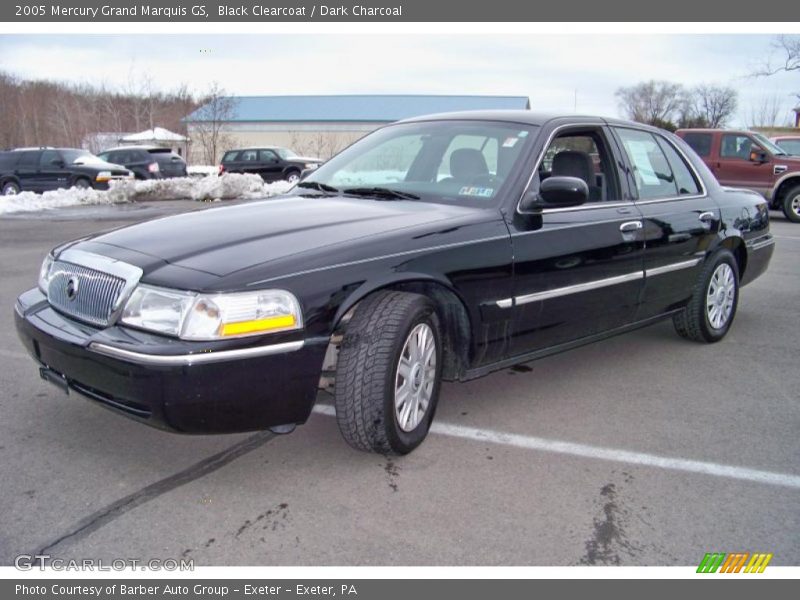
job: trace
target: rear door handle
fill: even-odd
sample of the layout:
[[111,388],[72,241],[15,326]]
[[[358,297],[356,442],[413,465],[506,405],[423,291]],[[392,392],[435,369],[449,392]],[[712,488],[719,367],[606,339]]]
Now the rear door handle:
[[623,233],[628,233],[632,232],[637,231],[643,228],[642,221],[629,221],[621,224],[620,227],[620,231]]

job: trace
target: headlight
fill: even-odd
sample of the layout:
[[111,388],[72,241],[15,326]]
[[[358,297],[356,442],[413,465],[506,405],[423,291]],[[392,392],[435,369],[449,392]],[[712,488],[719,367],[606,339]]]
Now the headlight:
[[45,258],[40,268],[38,283],[39,289],[47,296],[50,277],[50,273],[54,260],[53,254],[48,254]]
[[296,298],[289,292],[276,290],[223,294],[197,294],[144,285],[140,285],[134,292],[123,310],[121,322],[136,327],[178,337],[188,340],[212,340],[263,334],[274,332],[301,329],[303,325],[300,307]]
[[101,182],[108,181],[112,178],[112,174],[111,171],[102,171],[97,174],[96,179],[97,182]]

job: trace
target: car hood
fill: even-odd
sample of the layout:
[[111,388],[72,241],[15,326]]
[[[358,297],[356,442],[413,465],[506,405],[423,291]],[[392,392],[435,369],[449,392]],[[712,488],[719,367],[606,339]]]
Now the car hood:
[[424,244],[421,234],[441,228],[441,221],[447,221],[447,228],[487,215],[485,210],[413,201],[382,201],[358,198],[285,196],[273,199],[176,215],[134,225],[96,236],[80,243],[87,250],[135,263],[145,270],[145,281],[149,271],[156,271],[165,265],[185,271],[191,270],[220,278],[262,264],[272,277],[302,271],[310,262],[329,261],[329,264],[372,257],[367,250],[358,248],[360,243],[372,247],[369,243],[379,237],[392,235],[406,249],[418,239]]

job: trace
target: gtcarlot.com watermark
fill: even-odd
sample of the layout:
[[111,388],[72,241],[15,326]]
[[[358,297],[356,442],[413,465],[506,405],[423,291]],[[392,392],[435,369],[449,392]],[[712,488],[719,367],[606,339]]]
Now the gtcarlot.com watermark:
[[153,571],[194,571],[194,559],[154,558],[145,560],[134,558],[119,558],[108,560],[97,558],[68,559],[54,558],[46,554],[24,554],[15,557],[14,564],[15,568],[22,571],[30,571],[36,569],[58,571],[124,571],[128,570]]

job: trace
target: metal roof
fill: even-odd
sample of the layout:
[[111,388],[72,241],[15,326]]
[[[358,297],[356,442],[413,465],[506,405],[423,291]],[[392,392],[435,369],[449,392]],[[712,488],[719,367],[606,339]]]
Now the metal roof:
[[[432,113],[473,110],[507,109],[530,109],[529,97],[523,96],[420,95],[326,95],[322,96],[242,96],[230,97],[233,115],[224,121],[253,122],[389,122]],[[184,118],[188,122],[208,120],[209,105],[205,105]]]

